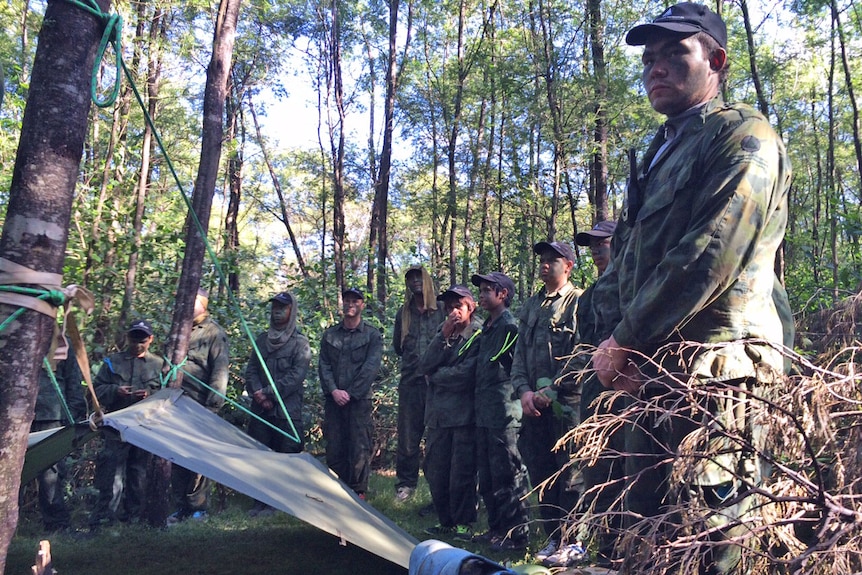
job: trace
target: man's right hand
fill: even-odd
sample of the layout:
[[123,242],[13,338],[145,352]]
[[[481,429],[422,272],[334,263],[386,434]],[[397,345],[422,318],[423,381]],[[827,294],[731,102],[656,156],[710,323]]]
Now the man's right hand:
[[332,391],[331,395],[333,399],[337,405],[342,407],[348,404],[350,400],[350,395],[344,390],[337,389]]
[[607,388],[626,392],[636,396],[642,383],[639,371],[636,364],[631,359],[631,351],[621,347],[612,336],[601,343],[592,358],[593,366],[600,382]]
[[539,417],[541,413],[535,402],[537,394],[532,391],[526,391],[520,398],[524,415],[530,417]]

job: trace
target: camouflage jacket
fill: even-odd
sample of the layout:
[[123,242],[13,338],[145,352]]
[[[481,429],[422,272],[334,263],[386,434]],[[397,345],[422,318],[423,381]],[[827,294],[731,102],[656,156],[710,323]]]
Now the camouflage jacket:
[[283,402],[292,421],[298,426],[301,422],[304,384],[310,361],[310,347],[307,337],[296,330],[283,346],[274,347],[269,344],[267,332],[260,334],[255,343],[260,352],[275,388],[270,383],[256,353],[252,351],[245,372],[245,387],[250,396],[260,389],[274,403],[273,408],[266,412],[257,402],[252,402],[252,411],[256,414],[270,415],[280,419],[287,419],[276,398],[276,392]]
[[205,319],[192,327],[186,361],[181,370],[194,377],[183,374],[182,389],[200,404],[212,410],[217,410],[224,404],[224,398],[203,385],[199,381],[216,390],[222,394],[226,393],[228,381],[230,356],[228,338],[223,329],[213,320],[208,315]]
[[374,327],[362,321],[355,331],[347,329],[340,323],[327,329],[323,334],[320,348],[318,369],[320,382],[323,393],[328,396],[336,389],[346,390],[352,399],[370,399],[372,395],[372,386],[378,374],[382,358],[382,338],[380,332]]
[[122,386],[129,386],[133,391],[146,390],[151,393],[161,389],[161,375],[167,371],[167,361],[149,352],[142,357],[133,357],[124,351],[107,357],[101,367],[93,383],[96,395],[102,407],[107,411],[114,411],[127,407],[143,398],[132,396],[119,396],[118,389]]
[[522,408],[511,381],[510,375],[518,329],[518,321],[507,308],[490,326],[487,320],[482,327],[482,332],[477,342],[478,346],[475,381],[475,399],[476,425],[484,428],[497,429],[519,426],[522,415]]
[[425,426],[433,428],[459,427],[473,424],[475,420],[474,407],[476,358],[478,335],[482,325],[481,320],[474,315],[466,329],[460,334],[447,339],[442,335],[442,330],[438,330],[434,338],[423,353],[419,367],[421,372],[427,374],[428,384],[425,413]]
[[[650,355],[669,343],[684,341],[717,343],[759,338],[781,343],[782,325],[773,300],[774,259],[785,232],[790,168],[784,145],[763,116],[747,105],[727,105],[716,97],[681,127],[681,132],[648,171],[639,169],[640,206],[635,213],[623,215],[614,238],[613,270],[606,278],[618,292],[620,320],[612,332],[619,345]],[[699,357],[685,370],[706,377],[735,377],[751,373],[751,348],[746,345],[737,345]],[[649,161],[661,142],[653,142],[645,157]],[[762,358],[774,366],[777,357]]]
[[419,364],[421,356],[435,335],[439,326],[445,320],[446,315],[442,308],[434,309],[428,309],[421,314],[412,302],[409,308],[411,314],[408,332],[405,336],[402,332],[402,315],[404,308],[400,307],[396,315],[393,333],[393,347],[396,354],[400,356],[401,384],[410,383],[425,385],[423,374],[419,370]]
[[[567,362],[572,358],[573,351],[578,342],[576,319],[576,312],[581,291],[568,281],[561,290],[549,295],[544,287],[525,302],[519,312],[520,327],[518,339],[515,348],[511,376],[512,383],[519,398],[527,391],[536,391],[538,379],[549,378],[556,383]],[[577,392],[564,385],[560,390],[565,395]]]

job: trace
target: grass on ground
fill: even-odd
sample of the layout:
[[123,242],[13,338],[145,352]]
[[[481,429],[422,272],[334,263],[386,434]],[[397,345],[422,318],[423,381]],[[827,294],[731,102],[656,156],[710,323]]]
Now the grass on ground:
[[[46,536],[42,531],[37,511],[27,510],[19,521],[18,531],[10,546],[6,567],[6,575],[22,575],[29,573],[40,539],[49,539],[55,567],[61,575],[86,575],[104,573],[119,575],[269,575],[276,573],[310,573],[404,575],[406,570],[351,544],[341,546],[338,539],[284,513],[262,518],[250,518],[247,513],[254,501],[243,495],[229,491],[223,510],[213,511],[205,522],[186,522],[168,529],[156,529],[141,525],[118,524],[90,535],[86,530],[88,509],[74,509],[73,524],[78,530]],[[430,495],[423,479],[415,495],[403,503],[394,500],[394,477],[390,474],[373,474],[370,486],[368,502],[420,541],[430,538],[423,530],[436,524],[436,515],[419,516],[419,510],[430,503]],[[506,555],[490,553],[487,548],[475,543],[446,540],[451,544],[502,562],[523,563],[530,556],[523,553]],[[544,541],[536,524],[532,529],[532,550],[538,549]],[[484,517],[480,515],[477,531],[484,529]]]

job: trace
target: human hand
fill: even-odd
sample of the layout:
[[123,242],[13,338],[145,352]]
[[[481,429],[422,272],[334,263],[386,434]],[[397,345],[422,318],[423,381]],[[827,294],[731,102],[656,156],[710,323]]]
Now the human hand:
[[117,394],[121,397],[127,397],[133,394],[133,390],[131,386],[119,386],[118,389]]
[[348,404],[350,400],[350,395],[345,390],[336,389],[330,394],[337,405],[342,407]]
[[606,388],[623,391],[634,395],[638,393],[642,382],[639,371],[635,362],[631,360],[631,352],[619,346],[614,337],[612,336],[600,344],[592,359],[593,365],[599,380]]
[[538,417],[542,414],[536,405],[534,399],[537,394],[531,391],[527,391],[520,396],[524,416],[533,417]]

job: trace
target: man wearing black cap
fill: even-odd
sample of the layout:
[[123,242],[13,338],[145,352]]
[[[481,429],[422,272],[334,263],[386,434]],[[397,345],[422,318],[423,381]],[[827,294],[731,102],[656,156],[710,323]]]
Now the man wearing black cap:
[[524,551],[529,538],[529,517],[526,505],[527,480],[517,442],[522,417],[522,408],[511,381],[510,375],[515,344],[518,336],[518,321],[509,310],[515,291],[514,282],[503,272],[472,275],[471,282],[479,288],[479,304],[488,314],[478,339],[475,379],[476,451],[479,490],[487,510],[488,531],[473,540],[489,543],[494,551]]
[[[610,567],[612,563],[615,541],[620,534],[621,520],[620,509],[615,506],[622,491],[623,474],[622,461],[618,454],[624,452],[624,438],[620,430],[609,434],[609,438],[604,448],[604,456],[582,467],[585,495],[587,499],[585,506],[596,519],[590,524],[594,531],[595,547],[597,551],[596,562],[601,566]],[[585,360],[577,362],[578,366],[587,365],[592,351],[610,334],[597,332],[596,307],[604,306],[603,301],[592,298],[598,281],[586,288],[580,298],[576,315],[580,341],[584,349]],[[615,221],[600,221],[590,230],[578,233],[576,237],[577,245],[589,248],[599,279],[603,276],[610,262],[611,250],[611,241],[617,226]],[[609,413],[619,413],[623,404],[622,399],[606,397],[596,401],[601,393],[607,391],[594,372],[582,379],[580,421],[584,422],[597,413],[603,416]]]
[[469,540],[472,535],[472,525],[477,519],[475,444],[475,415],[474,410],[476,351],[479,347],[474,344],[482,323],[475,315],[476,304],[471,291],[465,285],[454,285],[436,297],[443,303],[447,316],[420,359],[419,370],[425,374],[428,382],[425,416],[426,435],[425,476],[431,492],[433,504],[440,524],[425,531],[432,536],[451,535],[458,539]]
[[[310,364],[310,349],[308,339],[297,328],[298,311],[293,295],[289,292],[282,292],[269,299],[271,304],[269,328],[255,340],[256,351],[252,350],[245,374],[245,388],[252,400],[251,412],[256,416],[249,421],[248,434],[275,451],[283,453],[298,453],[303,450],[304,430],[302,414],[304,381]],[[259,503],[250,511],[251,516],[271,512],[264,504]]]
[[[145,497],[147,460],[149,455],[146,451],[121,441],[117,432],[105,427],[101,429],[105,440],[103,450],[97,455],[94,483],[99,492],[95,507],[90,517],[90,526],[95,529],[116,520],[127,521],[141,519]],[[106,413],[122,409],[140,401],[162,387],[162,376],[167,370],[166,361],[148,351],[154,338],[152,325],[146,320],[136,320],[128,327],[126,351],[108,355],[104,361],[93,383],[95,394]]]
[[361,320],[365,306],[363,293],[355,287],[343,290],[343,318],[340,323],[325,330],[322,337],[319,356],[319,377],[322,390],[325,397],[323,433],[326,444],[326,462],[337,475],[364,500],[368,485],[372,452],[372,386],[378,374],[382,357],[382,338],[379,330]]
[[[523,417],[518,445],[534,489],[563,469],[572,470],[567,451],[554,451],[557,440],[577,423],[579,390],[572,388],[570,378],[563,381],[560,377],[578,342],[575,315],[580,291],[568,279],[575,261],[573,251],[566,242],[538,242],[533,249],[539,257],[539,274],[544,285],[541,290],[526,301],[519,312],[520,325],[510,378],[522,405]],[[539,504],[545,530],[549,538],[548,545],[535,556],[541,560],[557,554],[563,567],[570,562],[560,555],[558,547],[565,536],[563,520],[573,509],[580,495],[580,475],[567,471],[539,492]],[[571,412],[555,415],[554,401],[571,408]],[[575,542],[562,546],[575,552]]]
[[[640,163],[633,167],[627,203],[616,233],[626,241],[613,243],[613,273],[601,280],[596,292],[609,290],[616,295],[618,319],[592,360],[604,386],[629,393],[637,404],[637,420],[626,428],[626,508],[633,518],[656,518],[671,543],[658,551],[639,543],[646,556],[625,553],[632,570],[663,555],[671,569],[682,555],[700,554],[700,573],[735,573],[749,527],[741,523],[754,499],[746,496],[761,479],[750,449],[739,446],[751,441],[749,424],[737,417],[744,394],[734,390],[750,388],[783,369],[782,357],[768,342],[782,343],[782,325],[774,298],[774,260],[785,233],[790,167],[783,143],[760,113],[745,105],[723,103],[719,93],[728,65],[725,22],[705,6],[684,2],[671,7],[653,21],[633,28],[625,38],[630,45],[643,45],[643,80],[652,108],[669,118]],[[687,529],[701,530],[702,537],[691,536],[687,545],[674,544],[673,509],[680,513]],[[710,389],[724,394],[721,402],[702,397]],[[738,440],[727,442],[720,433],[733,433],[741,426]],[[705,404],[705,409],[690,410],[693,395]],[[681,410],[668,413],[667,405],[679,405]],[[721,453],[712,451],[721,443]]]
[[411,266],[405,274],[406,291],[404,305],[397,311],[393,332],[393,347],[400,360],[400,377],[398,385],[397,440],[396,457],[396,501],[406,501],[414,493],[418,482],[421,455],[420,446],[425,427],[424,421],[427,386],[424,375],[419,370],[419,360],[446,316],[436,299],[436,289],[428,271],[423,266]]

